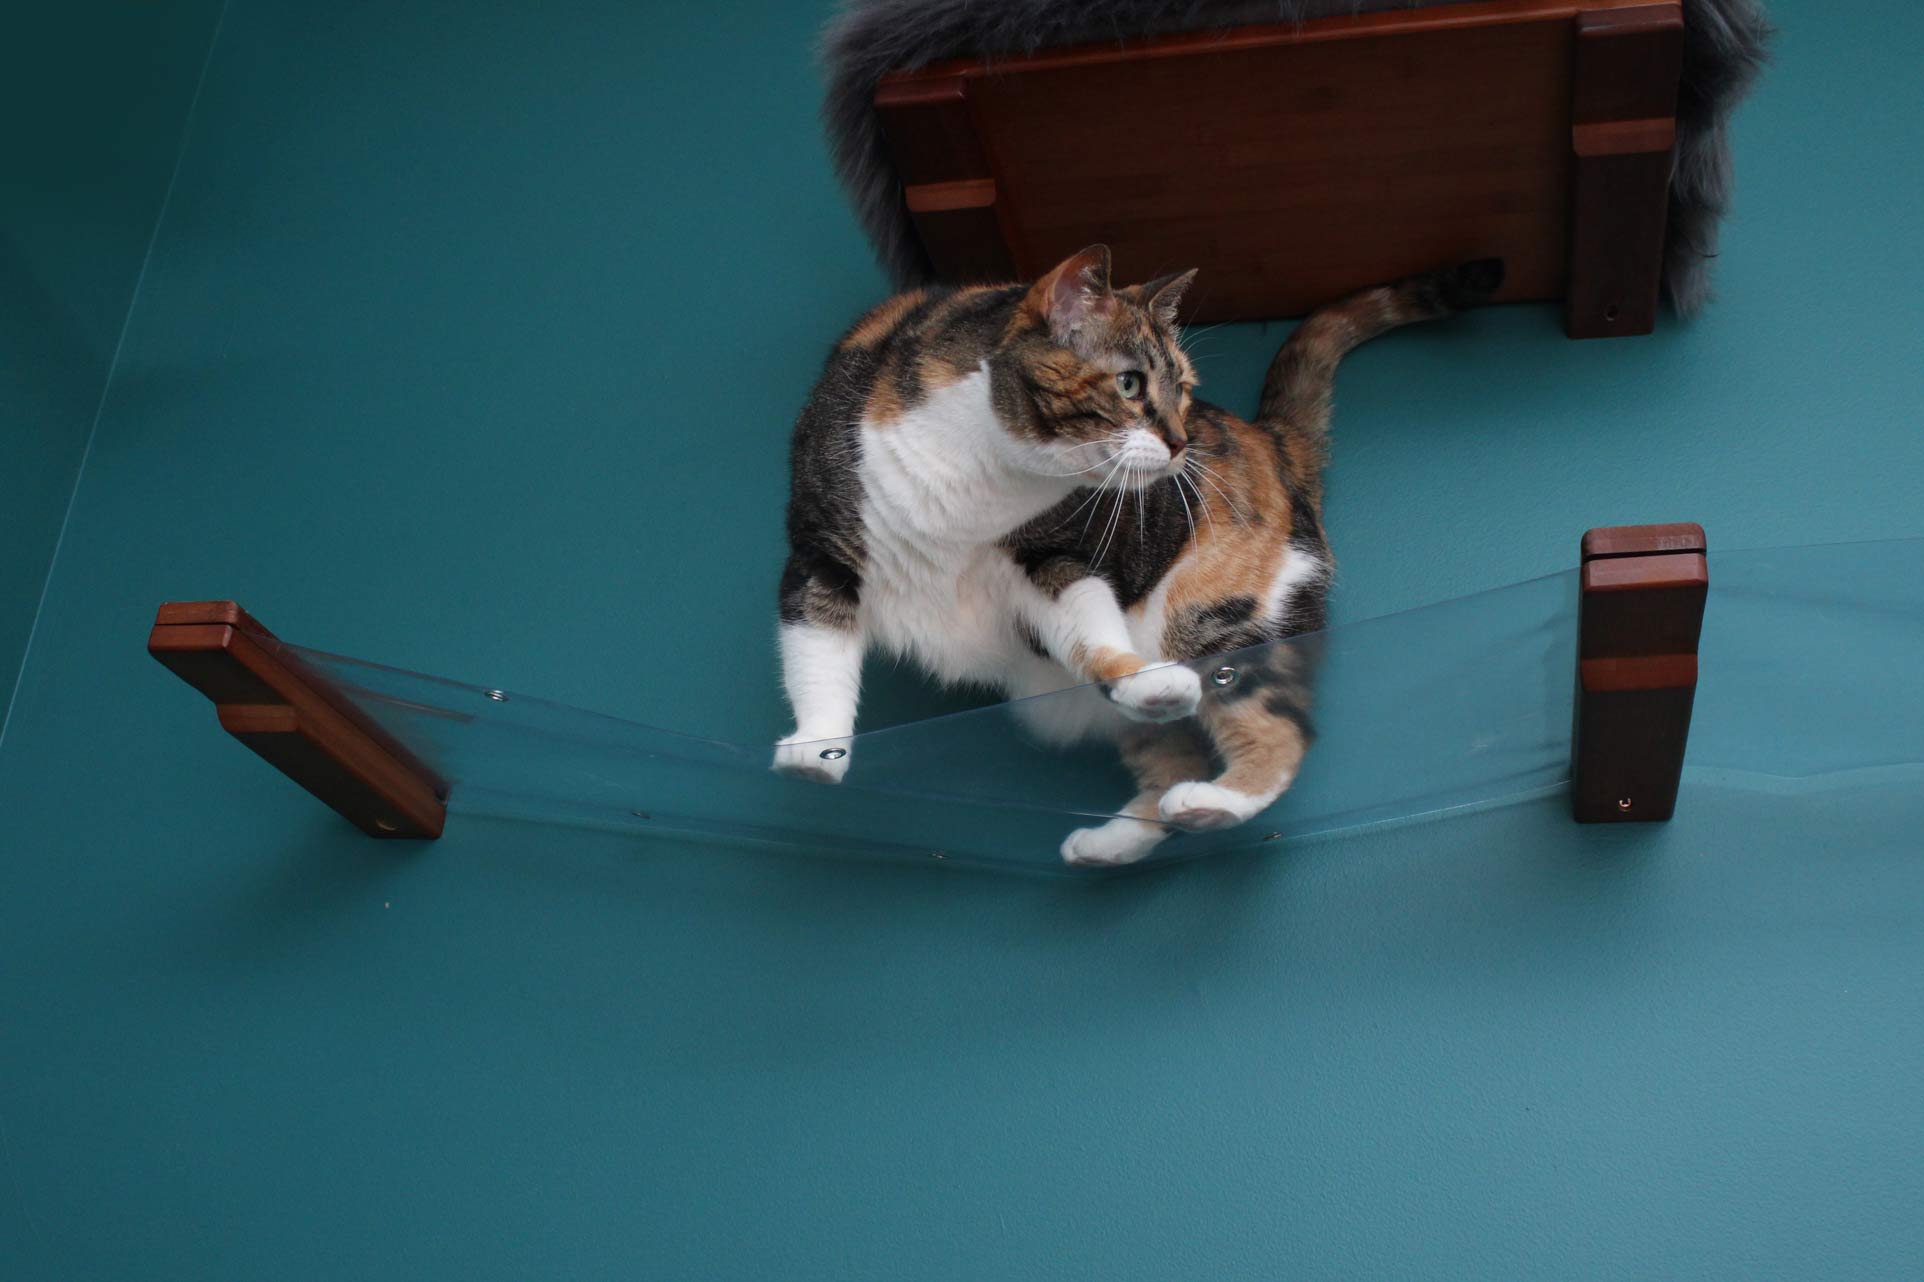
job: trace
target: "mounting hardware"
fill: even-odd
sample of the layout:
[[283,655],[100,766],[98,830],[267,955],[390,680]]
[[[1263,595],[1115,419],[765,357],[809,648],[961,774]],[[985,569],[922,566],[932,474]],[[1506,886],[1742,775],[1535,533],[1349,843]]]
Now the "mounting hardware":
[[1705,535],[1699,524],[1594,528],[1583,537],[1572,752],[1572,810],[1578,822],[1652,822],[1670,819],[1676,805],[1698,675],[1698,645],[1708,587]]
[[173,602],[161,606],[147,643],[148,653],[215,704],[220,725],[255,753],[371,836],[398,838],[438,838],[444,825],[447,785],[323,673],[280,644],[273,634],[233,601]]
[[494,689],[490,689],[483,692],[488,699],[498,703],[504,703],[509,701],[509,696],[503,691]]
[[1224,666],[1215,670],[1211,675],[1212,682],[1219,687],[1226,687],[1234,683],[1238,674],[1234,667]]
[[846,749],[838,747],[832,747],[822,750],[819,754],[820,759],[828,761],[838,761],[849,755]]

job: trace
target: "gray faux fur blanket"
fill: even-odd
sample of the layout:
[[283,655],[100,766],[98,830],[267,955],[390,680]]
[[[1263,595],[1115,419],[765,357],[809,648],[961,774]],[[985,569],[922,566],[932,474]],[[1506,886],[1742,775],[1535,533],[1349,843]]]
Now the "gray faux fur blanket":
[[[1024,53],[1048,47],[1258,22],[1288,21],[1464,0],[849,0],[822,36],[828,83],[823,112],[837,172],[885,269],[900,287],[926,282],[931,271],[907,214],[871,102],[883,74],[952,57]],[[1732,184],[1727,119],[1761,68],[1771,31],[1759,0],[1682,0],[1686,33],[1678,118],[1677,156],[1671,191],[1665,269],[1665,293],[1679,313],[1693,314],[1710,296],[1708,272]]]

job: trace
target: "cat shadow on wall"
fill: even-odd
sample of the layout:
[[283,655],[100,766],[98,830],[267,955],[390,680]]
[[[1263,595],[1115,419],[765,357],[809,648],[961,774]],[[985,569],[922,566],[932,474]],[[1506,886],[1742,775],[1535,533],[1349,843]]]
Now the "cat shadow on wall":
[[[1233,857],[1086,881],[1003,874],[950,865],[886,862],[584,834],[557,844],[531,825],[490,823],[485,855],[467,854],[476,875],[497,878],[503,893],[525,904],[548,890],[566,897],[584,876],[598,902],[620,906],[624,926],[605,948],[584,948],[567,967],[626,974],[649,987],[654,1013],[671,1024],[676,1059],[705,1071],[744,1069],[777,1073],[826,1071],[856,1055],[912,1055],[927,1026],[974,1028],[987,1058],[1000,1038],[1058,1037],[1084,1026],[1124,1021],[1145,1029],[1180,1015],[1193,1000],[1196,975],[1247,970],[1271,884],[1290,877],[1287,865]],[[633,1020],[634,1010],[588,996],[577,1013],[583,1030]],[[662,995],[658,982],[670,975],[676,992]]]
[[[433,973],[413,980],[429,993],[453,983],[545,992],[556,1036],[596,1053],[666,1056],[685,1069],[810,1070],[841,1064],[860,1048],[900,1055],[923,1024],[973,1028],[981,1057],[993,1060],[995,1040],[1189,1030],[1227,1010],[1266,1009],[1280,1026],[1297,1010],[1354,1000],[1358,1020],[1426,991],[1488,983],[1495,992],[1589,980],[1628,959],[1662,833],[1572,830],[1560,796],[1463,820],[1220,856],[1097,880],[1036,879],[937,865],[862,862],[457,816],[440,843],[418,845],[367,840],[327,816],[277,849],[254,851],[262,870],[213,906],[202,938],[223,968],[306,988],[328,975],[420,956]],[[407,918],[385,916],[390,898]]]
[[1076,1037],[1231,1036],[1259,1011],[1267,1035],[1288,1036],[1293,1020],[1382,1020],[1428,993],[1486,984],[1495,995],[1567,984],[1572,997],[1617,966],[1637,963],[1639,918],[1666,910],[1651,888],[1675,843],[1662,827],[1573,828],[1561,795],[1447,822],[1293,843],[1092,879],[1033,878],[930,863],[877,863],[456,815],[438,843],[374,841],[302,797],[288,797],[285,814],[255,826],[274,838],[210,846],[224,865],[201,907],[153,922],[157,948],[196,972],[277,1002],[359,991],[390,966],[412,972],[381,982],[387,1019],[427,1002],[446,1032],[475,1038],[540,994],[541,1037],[612,1071],[625,1059],[678,1071],[824,1072],[866,1056],[913,1058],[926,1035],[950,1047],[957,1071],[989,1071],[1004,1037],[1042,1045]]
[[[378,840],[365,836],[328,811],[315,809],[305,820],[290,825],[281,840],[262,842],[236,853],[246,866],[210,903],[204,931],[183,923],[174,923],[195,952],[224,965],[244,966],[250,973],[279,970],[292,973],[326,958],[394,898],[394,893],[436,857],[435,843]],[[304,808],[313,805],[305,796],[296,799]]]

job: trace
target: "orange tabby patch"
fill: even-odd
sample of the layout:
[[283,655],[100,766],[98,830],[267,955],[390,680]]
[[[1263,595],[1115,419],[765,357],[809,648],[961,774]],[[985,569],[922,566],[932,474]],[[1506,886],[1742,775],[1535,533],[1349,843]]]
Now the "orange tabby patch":
[[1098,648],[1086,654],[1078,647],[1071,657],[1078,667],[1098,681],[1112,681],[1136,674],[1142,670],[1142,661],[1138,656],[1105,648]]
[[843,349],[865,349],[875,347],[910,313],[926,299],[926,291],[918,290],[893,297],[870,311],[849,332],[840,345]]
[[[1239,596],[1264,601],[1288,554],[1292,535],[1291,502],[1280,478],[1282,460],[1270,435],[1240,423],[1224,423],[1237,437],[1244,464],[1229,470],[1218,469],[1200,490],[1207,509],[1195,514],[1196,534],[1190,549],[1171,579],[1166,617],[1179,618],[1188,607],[1204,608]],[[1263,531],[1259,537],[1250,537],[1257,527]]]

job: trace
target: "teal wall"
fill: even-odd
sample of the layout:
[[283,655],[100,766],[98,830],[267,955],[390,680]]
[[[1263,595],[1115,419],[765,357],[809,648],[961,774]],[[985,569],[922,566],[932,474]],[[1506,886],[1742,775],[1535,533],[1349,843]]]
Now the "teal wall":
[[[769,2],[723,21],[620,0],[232,2],[221,25],[0,752],[0,1276],[22,1279],[429,1278],[1903,1278],[1924,1273],[1924,876],[1919,799],[1843,789],[1788,796],[1694,782],[1678,821],[1655,830],[1576,830],[1556,801],[1090,886],[768,856],[465,818],[429,849],[369,844],[219,733],[205,704],[140,653],[156,601],[231,594],[293,639],[737,738],[780,729],[770,618],[787,429],[830,335],[882,287],[823,159],[808,46],[822,9]],[[1350,619],[1566,567],[1587,524],[1698,518],[1721,546],[1924,534],[1924,256],[1917,6],[1782,1],[1778,65],[1737,127],[1741,192],[1709,314],[1642,340],[1570,344],[1550,308],[1501,308],[1372,347],[1345,373],[1329,517],[1344,571],[1336,613]],[[1282,327],[1241,326],[1201,339],[1210,390],[1245,406]],[[101,190],[99,216],[122,217],[132,196]]]
[[76,0],[59,4],[9,4],[0,9],[0,117],[10,122],[0,143],[0,727],[4,722],[59,534],[168,182],[219,10],[215,0],[131,4],[123,0]]

